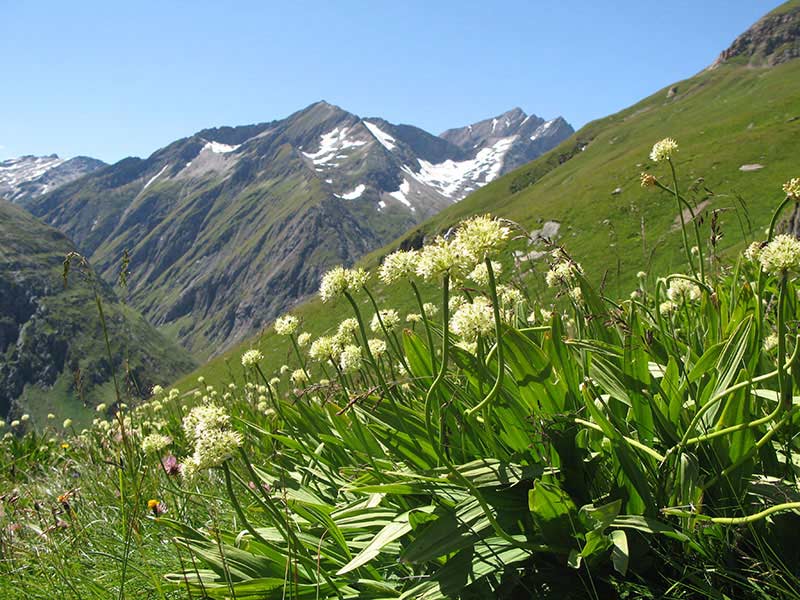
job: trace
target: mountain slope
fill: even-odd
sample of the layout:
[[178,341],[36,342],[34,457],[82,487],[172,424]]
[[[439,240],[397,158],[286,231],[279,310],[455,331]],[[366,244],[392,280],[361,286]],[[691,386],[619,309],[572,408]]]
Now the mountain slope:
[[[516,160],[537,155],[572,131],[562,119],[546,136],[521,126],[527,116],[520,112],[520,134],[507,127],[502,137],[488,137],[474,148],[463,147],[409,125],[393,125],[379,118],[364,119],[320,101],[280,121],[243,127],[210,129],[177,141],[146,159],[129,158],[31,201],[27,206],[37,216],[68,234],[107,280],[113,280],[118,259],[126,248],[132,255],[131,303],[200,358],[211,355],[257,331],[292,304],[316,290],[321,273],[337,263],[349,264],[503,173],[506,155]],[[531,125],[543,121],[532,116]]]
[[[800,154],[800,60],[791,60],[771,68],[755,68],[736,62],[723,64],[665,88],[622,111],[588,124],[553,150],[480,189],[389,244],[364,258],[362,264],[374,268],[386,254],[399,247],[415,247],[473,214],[490,213],[516,221],[529,230],[547,229],[545,233],[581,262],[590,278],[604,285],[608,295],[625,298],[636,285],[636,272],[643,270],[661,273],[684,269],[678,215],[672,198],[639,185],[643,170],[670,182],[668,169],[647,160],[653,143],[671,135],[681,146],[675,158],[680,186],[701,209],[703,240],[708,240],[714,210],[722,237],[715,250],[720,254],[739,252],[745,242],[760,238],[782,196],[781,184],[799,175],[796,157]],[[286,360],[285,349],[269,331],[204,366],[201,372],[211,380],[221,380],[229,370],[237,371],[241,352],[257,345],[266,356],[265,363],[276,367]],[[346,304],[323,307],[316,299],[295,309],[309,332],[321,335],[350,313]],[[417,312],[407,297],[374,283],[373,290],[380,302],[388,302],[401,311]],[[547,262],[533,260],[534,276],[528,282],[533,296],[550,306],[542,275],[547,269]],[[519,257],[535,256],[542,246],[521,247]],[[781,8],[797,16],[797,0]]]
[[[64,256],[76,248],[63,234],[39,222],[19,207],[0,200],[0,417],[28,412],[43,425],[45,413],[57,406],[60,414],[79,415],[84,407],[115,400],[112,375],[92,287],[75,263],[65,289],[62,277]],[[135,311],[121,303],[108,285],[99,282],[99,290],[112,349],[113,369],[117,374],[124,395],[146,395],[154,383],[164,384],[193,368],[194,363],[188,354],[156,331]]]
[[78,179],[104,166],[103,162],[92,158],[80,156],[67,160],[62,159],[54,155],[37,157],[28,155],[17,158],[0,161],[0,199],[4,199],[21,204],[55,189],[60,186]]

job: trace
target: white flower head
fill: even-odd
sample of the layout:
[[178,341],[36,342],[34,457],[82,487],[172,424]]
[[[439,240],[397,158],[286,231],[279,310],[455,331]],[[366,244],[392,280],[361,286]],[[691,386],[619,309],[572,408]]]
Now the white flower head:
[[495,325],[493,311],[491,303],[485,297],[476,297],[472,303],[465,303],[454,312],[450,322],[450,326],[453,332],[462,340],[466,342],[473,342],[477,340],[479,336],[488,336],[493,334]]
[[359,330],[359,324],[357,319],[353,318],[347,318],[340,323],[337,330],[337,335],[343,338],[346,338],[357,333]]
[[476,263],[483,262],[486,257],[495,255],[503,249],[510,235],[511,231],[509,227],[502,225],[500,221],[488,215],[479,215],[464,221],[457,231],[454,244],[458,247]]
[[659,311],[661,315],[667,316],[673,313],[678,307],[676,303],[670,300],[662,302],[659,306]]
[[262,352],[256,349],[251,349],[245,352],[244,352],[241,358],[241,362],[244,367],[251,367],[257,365],[263,358]]
[[169,436],[157,433],[151,433],[143,438],[141,443],[142,451],[145,453],[156,453],[160,452],[172,443],[172,440]]
[[438,311],[439,311],[439,307],[435,304],[429,302],[423,304],[423,310],[426,317],[430,319],[437,315]]
[[753,263],[757,262],[763,246],[762,242],[754,241],[745,249],[744,254],[745,259]]
[[464,271],[473,269],[474,263],[459,246],[439,237],[432,243],[424,247],[419,254],[419,259],[416,266],[416,275],[427,281],[436,281],[449,273],[452,278],[456,280],[460,279]]
[[299,347],[305,347],[310,342],[311,338],[311,334],[307,332],[304,332],[299,334],[297,338],[297,342]]
[[800,240],[790,235],[782,234],[777,236],[762,249],[758,258],[763,270],[773,275],[777,275],[790,270],[797,270],[800,265]]
[[354,372],[360,369],[362,365],[361,347],[353,344],[347,344],[342,350],[340,356],[340,367],[344,373],[349,373]]
[[341,351],[339,344],[337,339],[331,336],[323,336],[313,341],[309,350],[309,356],[316,361],[323,362],[330,360]]
[[800,178],[793,178],[783,184],[782,189],[788,196],[796,201],[800,201]]
[[294,385],[299,386],[304,384],[308,382],[308,377],[303,369],[297,369],[292,372],[290,379]]
[[299,321],[297,317],[287,314],[275,320],[274,328],[277,334],[283,336],[288,336],[293,334],[299,326]]
[[386,352],[387,346],[386,342],[381,339],[374,338],[368,340],[368,343],[371,354],[376,358],[380,358]]
[[[485,262],[479,262],[469,274],[467,278],[482,286],[489,286],[489,275],[487,266]],[[502,264],[492,260],[492,269],[496,277],[502,273]]]
[[347,292],[358,290],[364,286],[369,278],[369,273],[362,268],[354,269],[349,269],[339,266],[330,270],[323,276],[319,291],[322,302],[326,302]]
[[560,287],[558,286],[573,287],[574,279],[583,272],[580,264],[570,260],[562,260],[553,264],[545,277],[546,284],[550,287]]
[[664,160],[669,160],[674,153],[678,151],[678,144],[673,138],[666,138],[655,143],[650,154],[650,159],[656,162]]
[[383,262],[380,267],[378,277],[384,283],[389,284],[400,279],[412,277],[415,274],[418,257],[418,252],[414,250],[405,251],[399,250],[385,257]]
[[398,312],[394,309],[383,309],[374,315],[370,324],[370,329],[375,333],[379,333],[381,330],[381,321],[388,332],[394,329],[399,325],[401,320]]
[[693,302],[699,300],[701,296],[701,290],[696,284],[688,280],[680,278],[673,278],[670,283],[666,293],[669,300],[677,304],[687,301]]

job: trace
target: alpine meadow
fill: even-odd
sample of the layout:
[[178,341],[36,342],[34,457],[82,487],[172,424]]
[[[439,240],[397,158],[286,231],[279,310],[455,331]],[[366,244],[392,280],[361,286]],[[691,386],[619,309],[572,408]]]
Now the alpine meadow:
[[790,0],[763,16],[699,73],[575,130],[563,116],[541,117],[518,108],[438,134],[320,101],[268,123],[201,129],[150,154],[109,163],[94,158],[28,154],[0,161],[0,597],[12,599],[287,599],[800,600],[800,284],[800,0]]

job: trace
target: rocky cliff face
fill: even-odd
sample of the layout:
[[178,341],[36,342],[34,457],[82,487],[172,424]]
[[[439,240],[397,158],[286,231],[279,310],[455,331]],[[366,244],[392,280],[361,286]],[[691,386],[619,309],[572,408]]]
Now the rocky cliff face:
[[733,42],[729,48],[722,52],[711,68],[734,61],[756,67],[772,67],[800,57],[800,2],[792,0],[771,12],[757,22]]

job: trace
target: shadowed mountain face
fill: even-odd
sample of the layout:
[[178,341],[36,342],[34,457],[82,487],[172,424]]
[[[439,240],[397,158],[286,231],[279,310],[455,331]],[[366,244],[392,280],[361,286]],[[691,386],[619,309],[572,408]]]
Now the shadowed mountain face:
[[[75,405],[65,414],[77,414],[82,406],[115,401],[112,373],[117,374],[123,396],[145,396],[154,383],[166,384],[195,365],[188,353],[156,331],[139,313],[121,303],[109,285],[99,280],[91,270],[80,269],[75,265],[65,288],[62,277],[64,257],[76,248],[64,234],[41,223],[19,207],[0,200],[0,416],[27,411],[47,412],[41,403],[46,402],[49,407]],[[97,310],[92,279],[96,282],[112,349],[110,361],[105,345],[101,321]]]
[[112,280],[123,249],[132,252],[131,302],[154,324],[163,328],[199,357],[211,356],[258,330],[300,299],[315,291],[323,271],[339,263],[349,264],[519,164],[532,159],[566,138],[573,130],[560,118],[549,122],[516,109],[495,119],[494,129],[490,120],[435,136],[413,126],[395,125],[378,118],[362,118],[320,101],[280,121],[240,127],[208,129],[163,148],[146,159],[128,158],[34,199],[26,205],[38,217],[69,235],[108,281]]

